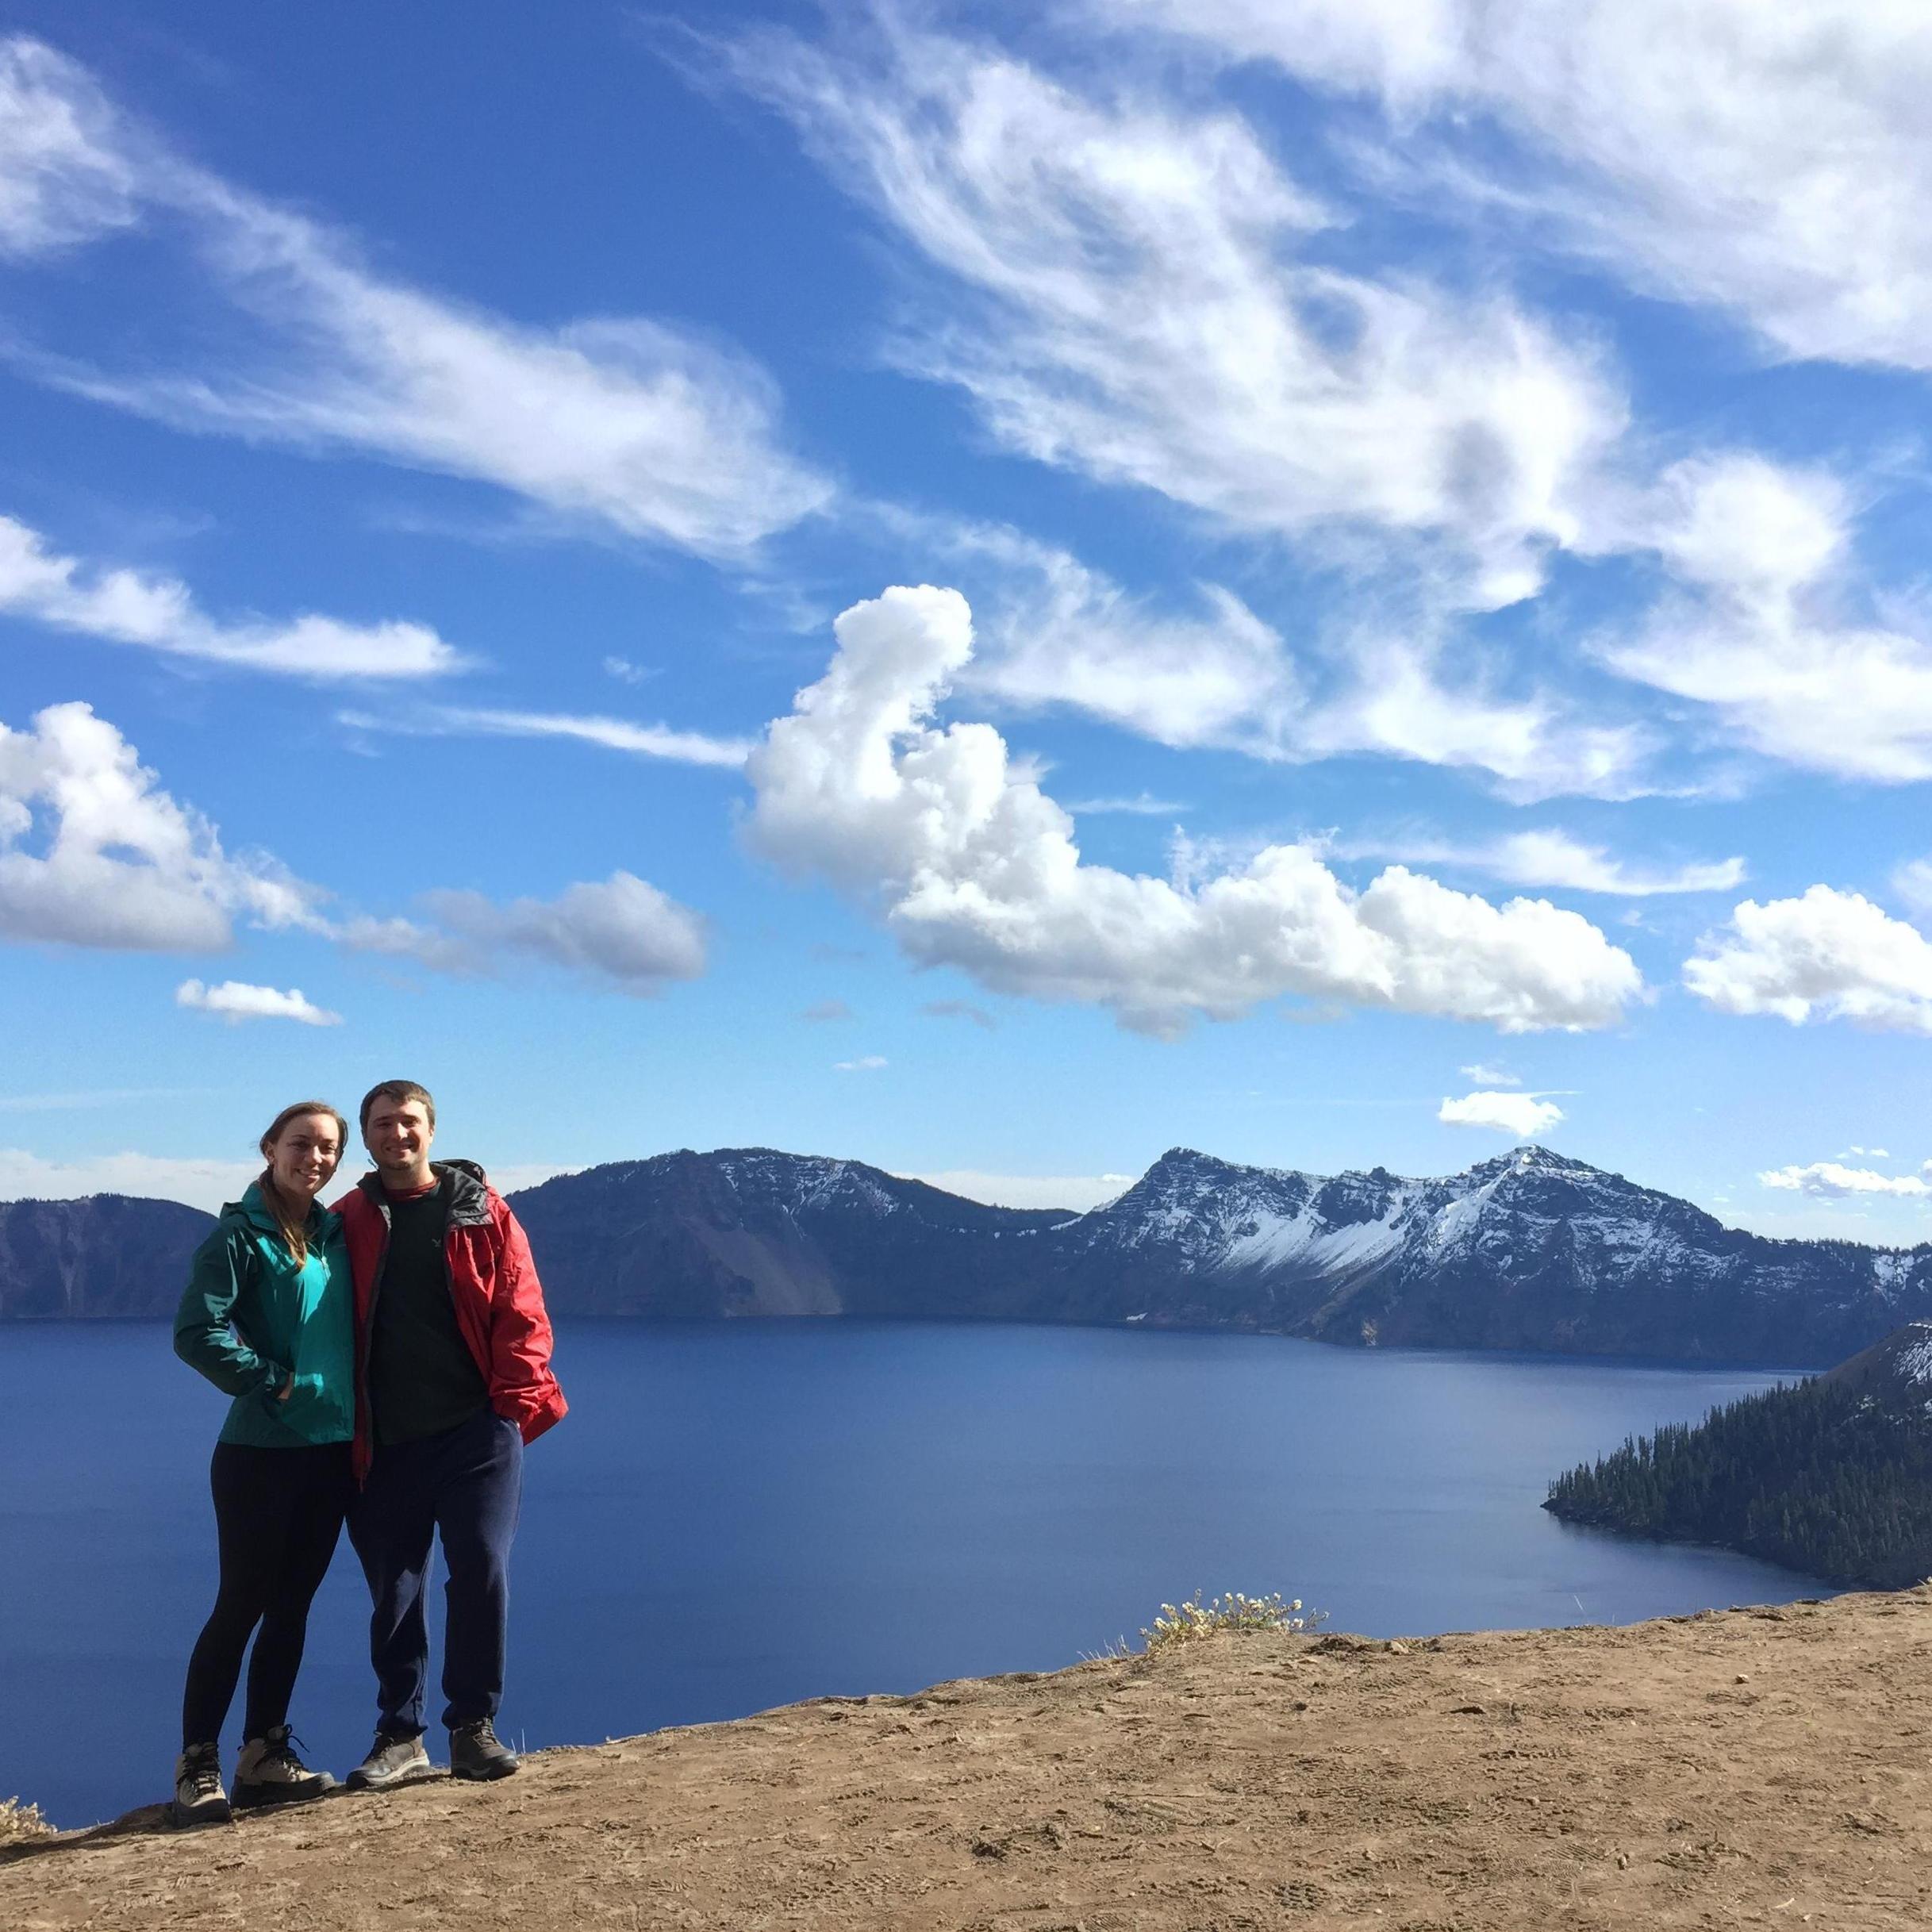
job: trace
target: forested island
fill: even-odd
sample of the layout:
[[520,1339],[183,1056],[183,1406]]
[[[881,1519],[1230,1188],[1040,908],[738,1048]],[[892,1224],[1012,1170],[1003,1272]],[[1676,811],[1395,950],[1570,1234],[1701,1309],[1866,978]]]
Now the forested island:
[[1700,1424],[1668,1426],[1553,1481],[1545,1507],[1564,1520],[1652,1538],[1716,1544],[1852,1586],[1891,1589],[1911,1586],[1932,1575],[1932,1418],[1927,1415],[1928,1380],[1932,1378],[1932,1323],[1913,1323],[1823,1376],[1756,1394],[1711,1412]]

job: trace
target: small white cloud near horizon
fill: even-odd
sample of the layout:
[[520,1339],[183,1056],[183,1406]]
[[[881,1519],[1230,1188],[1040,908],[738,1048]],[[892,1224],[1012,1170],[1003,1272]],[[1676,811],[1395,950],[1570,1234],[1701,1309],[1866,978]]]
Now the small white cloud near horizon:
[[1870,1170],[1849,1168],[1835,1161],[1826,1161],[1761,1172],[1757,1178],[1766,1189],[1796,1192],[1816,1199],[1830,1200],[1866,1196],[1884,1196],[1903,1198],[1932,1198],[1932,1179],[1918,1176],[1887,1176]]
[[314,1027],[340,1025],[343,1016],[311,1003],[298,988],[285,990],[229,980],[212,986],[191,978],[178,986],[175,997],[177,1006],[211,1013],[235,1024],[249,1020],[280,1018]]
[[877,908],[905,951],[920,963],[952,965],[996,992],[1107,1007],[1129,1029],[1172,1037],[1200,1017],[1229,1021],[1285,994],[1489,1023],[1504,1033],[1602,1028],[1646,992],[1634,962],[1585,918],[1542,901],[1518,898],[1500,907],[1396,866],[1358,893],[1344,885],[1308,845],[1269,845],[1234,867],[1200,880],[1129,874],[1082,859],[1073,820],[989,724],[935,724],[933,714],[974,653],[970,611],[958,591],[927,586],[894,588],[839,615],[832,663],[770,728],[747,766],[755,800],[744,829],[753,849],[795,875],[821,876]]
[[947,1193],[990,1205],[1027,1209],[1062,1209],[1083,1214],[1112,1200],[1133,1185],[1138,1176],[1125,1174],[1070,1177],[1006,1175],[974,1170],[953,1170],[902,1173],[900,1177],[919,1181]]
[[1795,1026],[1816,1020],[1845,1020],[1875,1029],[1932,1035],[1932,943],[1913,926],[1891,916],[1865,897],[1819,884],[1797,897],[1738,905],[1727,926],[1703,937],[1697,954],[1683,965],[1683,981],[1695,996],[1721,1012],[1742,1016],[1773,1015]]
[[1459,1099],[1444,1097],[1435,1116],[1440,1123],[1505,1133],[1519,1140],[1533,1140],[1566,1118],[1564,1111],[1554,1103],[1519,1092],[1474,1091]]
[[463,667],[471,661],[422,624],[397,620],[363,625],[311,613],[281,620],[220,624],[199,609],[188,586],[175,578],[143,576],[130,570],[92,566],[51,551],[41,534],[13,517],[0,513],[0,612],[9,612],[57,629],[196,662],[318,682],[418,679],[444,676]]
[[[263,1170],[262,1157],[251,1147],[247,1158],[156,1156],[131,1150],[52,1160],[24,1149],[0,1147],[0,1201],[74,1200],[106,1193],[178,1202],[211,1214],[239,1198]],[[491,1185],[505,1194],[576,1170],[551,1163],[485,1163]],[[340,1198],[367,1168],[354,1149],[346,1155],[322,1196],[326,1203]]]
[[834,1070],[843,1072],[874,1071],[885,1068],[890,1063],[885,1056],[870,1054],[834,1063]]

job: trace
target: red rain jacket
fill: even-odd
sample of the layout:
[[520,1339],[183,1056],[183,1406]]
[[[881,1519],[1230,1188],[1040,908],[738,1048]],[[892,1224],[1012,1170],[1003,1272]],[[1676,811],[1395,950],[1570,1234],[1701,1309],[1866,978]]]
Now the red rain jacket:
[[[469,1162],[432,1162],[435,1175],[451,1182],[444,1246],[445,1270],[458,1327],[486,1381],[495,1413],[516,1423],[527,1443],[563,1419],[568,1407],[550,1366],[553,1335],[526,1236],[507,1204],[488,1185],[482,1170]],[[373,1312],[389,1239],[390,1216],[379,1175],[370,1174],[332,1208],[342,1217],[353,1283],[356,1343],[354,1467],[359,1482],[367,1475],[374,1449],[367,1377]]]

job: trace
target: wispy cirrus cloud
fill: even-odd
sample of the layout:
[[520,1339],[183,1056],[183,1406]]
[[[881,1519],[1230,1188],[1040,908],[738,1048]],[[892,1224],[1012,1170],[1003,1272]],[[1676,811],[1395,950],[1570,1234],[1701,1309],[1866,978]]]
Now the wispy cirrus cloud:
[[1623,858],[1602,845],[1584,843],[1561,829],[1546,828],[1508,834],[1492,840],[1463,842],[1422,835],[1337,839],[1329,847],[1339,856],[1381,858],[1467,868],[1518,885],[1558,888],[1603,895],[1635,897],[1729,891],[1742,883],[1749,869],[1741,856],[1661,867]]
[[599,715],[579,715],[471,707],[425,707],[409,712],[382,713],[350,711],[338,713],[339,721],[355,729],[374,733],[421,736],[478,736],[571,739],[637,756],[729,770],[743,767],[753,741],[720,738],[657,724],[644,724]]
[[[1741,8],[1727,0],[1431,0],[1417,5],[1343,0],[1089,0],[1088,12],[1111,23],[1158,26],[1214,47],[1231,59],[1269,60],[1320,90],[1380,101],[1389,122],[1385,159],[1410,188],[1434,185],[1445,205],[1530,221],[1649,291],[1723,306],[1788,355],[1932,367],[1932,244],[1922,215],[1932,186],[1932,135],[1920,105],[1932,90],[1932,34],[1919,8],[1865,0],[1797,0],[1775,8]],[[1499,129],[1521,144],[1517,155],[1498,154]]]
[[789,116],[816,152],[944,283],[897,347],[907,367],[965,390],[994,436],[1021,455],[1104,482],[1151,490],[1238,532],[1277,535],[1339,529],[1440,543],[1461,560],[1462,595],[1480,606],[1510,602],[1537,587],[1543,551],[1577,534],[1576,490],[1624,421],[1623,398],[1584,340],[1549,328],[1503,294],[1454,292],[1412,275],[1339,269],[1315,245],[1342,217],[1289,177],[1240,114],[1183,109],[1150,97],[1082,92],[1002,52],[915,28],[885,6],[873,10],[865,46],[836,54],[785,33],[750,34],[715,51],[742,85]]
[[200,362],[171,373],[113,369],[15,346],[21,366],[71,391],[179,426],[309,451],[347,451],[497,486],[555,518],[720,559],[741,558],[767,537],[825,508],[835,492],[828,480],[784,448],[777,389],[764,371],[731,349],[647,317],[589,319],[551,328],[530,326],[376,273],[348,236],[202,170],[120,112],[88,71],[38,42],[20,36],[0,44],[0,101],[29,133],[0,143],[0,240],[39,255],[134,222],[179,239],[224,311],[231,339]]
[[0,514],[0,609],[64,631],[186,659],[315,681],[421,679],[447,674],[464,666],[466,658],[427,626],[404,620],[361,625],[311,613],[286,619],[220,623],[201,610],[188,586],[178,579],[88,563],[51,551],[41,534],[16,519]]

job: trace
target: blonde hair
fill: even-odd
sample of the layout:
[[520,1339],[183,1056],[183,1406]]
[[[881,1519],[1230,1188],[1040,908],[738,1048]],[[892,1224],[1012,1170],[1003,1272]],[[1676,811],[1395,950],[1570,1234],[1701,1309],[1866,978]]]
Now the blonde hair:
[[264,1201],[297,1262],[305,1262],[308,1254],[306,1209],[298,1212],[275,1181],[272,1168],[273,1149],[291,1121],[305,1115],[324,1115],[336,1121],[339,1136],[339,1152],[347,1146],[347,1123],[344,1116],[330,1104],[317,1100],[305,1100],[283,1108],[261,1136],[258,1147],[267,1162],[258,1181]]

